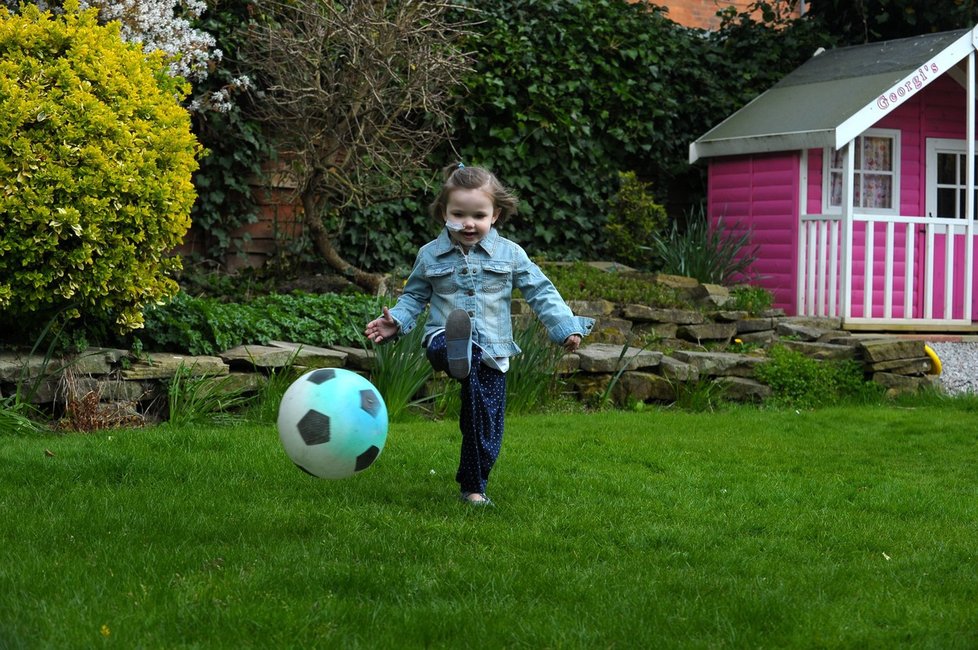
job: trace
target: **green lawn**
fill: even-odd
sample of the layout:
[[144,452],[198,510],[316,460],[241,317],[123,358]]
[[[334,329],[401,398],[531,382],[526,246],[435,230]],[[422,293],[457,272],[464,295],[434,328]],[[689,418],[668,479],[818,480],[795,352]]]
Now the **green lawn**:
[[974,411],[953,406],[910,409],[862,407],[805,412],[740,409],[708,415],[663,411],[513,417],[489,492],[498,506],[482,510],[457,503],[454,473],[458,437],[452,422],[393,425],[385,451],[366,473],[341,481],[314,480],[290,465],[271,426],[155,428],[60,437],[0,437],[0,648],[205,648],[716,647],[975,648],[978,644],[978,440]]

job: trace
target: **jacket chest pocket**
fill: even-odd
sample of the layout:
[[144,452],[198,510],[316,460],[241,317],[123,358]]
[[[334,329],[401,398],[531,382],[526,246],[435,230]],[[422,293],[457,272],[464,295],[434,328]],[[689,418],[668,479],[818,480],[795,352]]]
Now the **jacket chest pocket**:
[[426,270],[425,276],[436,294],[445,295],[457,292],[457,285],[454,276],[454,265],[440,265],[428,267]]
[[512,285],[511,266],[503,264],[488,264],[483,266],[482,289],[483,293],[497,293],[505,291],[511,291]]

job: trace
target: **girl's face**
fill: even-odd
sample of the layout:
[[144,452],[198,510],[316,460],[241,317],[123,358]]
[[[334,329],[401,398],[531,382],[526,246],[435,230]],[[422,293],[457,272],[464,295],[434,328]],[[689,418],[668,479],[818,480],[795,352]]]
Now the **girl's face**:
[[[452,239],[467,250],[476,244],[487,235],[499,216],[500,210],[496,208],[490,195],[481,189],[459,189],[452,190],[448,198],[445,217]],[[461,229],[455,230],[459,225]]]

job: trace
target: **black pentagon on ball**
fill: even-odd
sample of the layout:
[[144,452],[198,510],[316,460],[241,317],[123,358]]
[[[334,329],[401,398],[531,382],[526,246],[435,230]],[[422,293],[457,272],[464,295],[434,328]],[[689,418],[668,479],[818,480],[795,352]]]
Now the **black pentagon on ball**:
[[315,370],[307,376],[307,381],[319,385],[336,377],[335,369],[329,368]]
[[299,433],[305,443],[310,446],[317,445],[329,442],[330,438],[330,420],[328,416],[314,410],[310,410],[298,421],[296,426]]
[[378,456],[380,452],[379,448],[375,446],[370,446],[367,450],[360,454],[356,459],[355,472],[358,472],[363,470],[370,466]]
[[360,391],[361,404],[361,408],[371,416],[376,417],[379,411],[380,406],[380,402],[377,396],[373,390],[366,389]]

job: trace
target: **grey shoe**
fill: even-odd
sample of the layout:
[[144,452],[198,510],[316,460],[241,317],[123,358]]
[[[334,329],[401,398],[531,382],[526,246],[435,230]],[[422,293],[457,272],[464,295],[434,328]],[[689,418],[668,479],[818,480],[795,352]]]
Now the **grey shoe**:
[[[466,504],[478,507],[487,506],[493,506],[494,504],[486,495],[485,493],[463,492],[459,495],[459,500]],[[477,494],[483,498],[480,500],[473,500],[468,497],[470,497]]]
[[448,374],[452,377],[460,380],[466,378],[470,372],[472,349],[472,338],[471,321],[467,312],[459,308],[449,313],[446,322],[445,333],[446,349],[448,364]]

